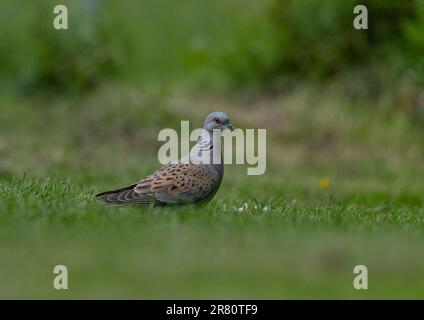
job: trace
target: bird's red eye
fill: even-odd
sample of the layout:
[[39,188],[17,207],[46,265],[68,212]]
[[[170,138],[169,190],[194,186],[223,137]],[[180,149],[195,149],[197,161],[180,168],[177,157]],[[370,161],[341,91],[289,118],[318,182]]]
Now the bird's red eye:
[[219,118],[216,117],[213,119],[215,123],[220,123],[220,122]]

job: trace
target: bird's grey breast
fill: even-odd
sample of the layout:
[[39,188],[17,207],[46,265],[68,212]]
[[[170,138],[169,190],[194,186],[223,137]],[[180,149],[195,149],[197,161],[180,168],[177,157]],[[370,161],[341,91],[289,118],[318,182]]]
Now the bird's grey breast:
[[224,167],[221,160],[221,163],[219,164],[215,164],[213,163],[208,165],[213,174],[214,179],[215,183],[215,187],[218,188],[222,180],[224,172]]

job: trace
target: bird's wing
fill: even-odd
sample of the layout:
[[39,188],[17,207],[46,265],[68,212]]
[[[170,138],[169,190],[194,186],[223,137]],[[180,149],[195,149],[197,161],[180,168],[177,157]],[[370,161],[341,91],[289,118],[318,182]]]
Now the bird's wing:
[[207,165],[201,164],[194,164],[190,163],[184,164],[178,163],[168,165],[163,167],[150,176],[143,179],[134,187],[132,197],[145,199],[147,196],[151,198],[153,202],[157,201],[161,203],[173,204],[182,203],[188,203],[203,199],[213,191],[216,185],[216,179],[212,171]]

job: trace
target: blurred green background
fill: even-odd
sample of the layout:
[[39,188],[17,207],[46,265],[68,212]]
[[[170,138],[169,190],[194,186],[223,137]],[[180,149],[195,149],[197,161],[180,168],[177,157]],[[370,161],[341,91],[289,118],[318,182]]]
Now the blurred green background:
[[[424,98],[424,1],[249,0],[179,1],[81,0],[57,1],[2,0],[0,12],[0,298],[424,298],[424,215],[423,152]],[[192,128],[200,126],[206,114],[217,110],[227,112],[237,128],[267,128],[267,172],[261,176],[246,176],[246,166],[227,165],[223,183],[215,199],[204,209],[105,208],[95,203],[93,193],[130,184],[157,169],[158,132],[167,126],[179,130],[180,120],[190,120]],[[69,267],[69,291],[53,290],[53,267],[60,263]],[[359,263],[369,267],[369,291],[353,290],[353,267]],[[60,3],[68,7],[69,30],[53,29],[53,7]],[[368,6],[368,30],[353,29],[353,7],[359,3]]]

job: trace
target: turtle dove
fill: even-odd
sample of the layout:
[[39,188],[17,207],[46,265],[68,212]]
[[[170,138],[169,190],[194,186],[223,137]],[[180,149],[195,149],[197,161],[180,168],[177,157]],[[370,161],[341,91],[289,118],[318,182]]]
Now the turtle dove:
[[206,117],[203,128],[204,130],[197,143],[186,156],[179,160],[164,166],[152,174],[142,179],[137,183],[124,188],[105,192],[95,195],[98,200],[107,204],[116,205],[136,204],[139,205],[152,205],[156,206],[186,204],[205,204],[210,201],[217,191],[221,183],[224,171],[221,152],[214,152],[214,146],[218,142],[214,140],[221,137],[213,134],[216,128],[219,132],[225,129],[234,130],[226,113],[222,112],[213,112]]

